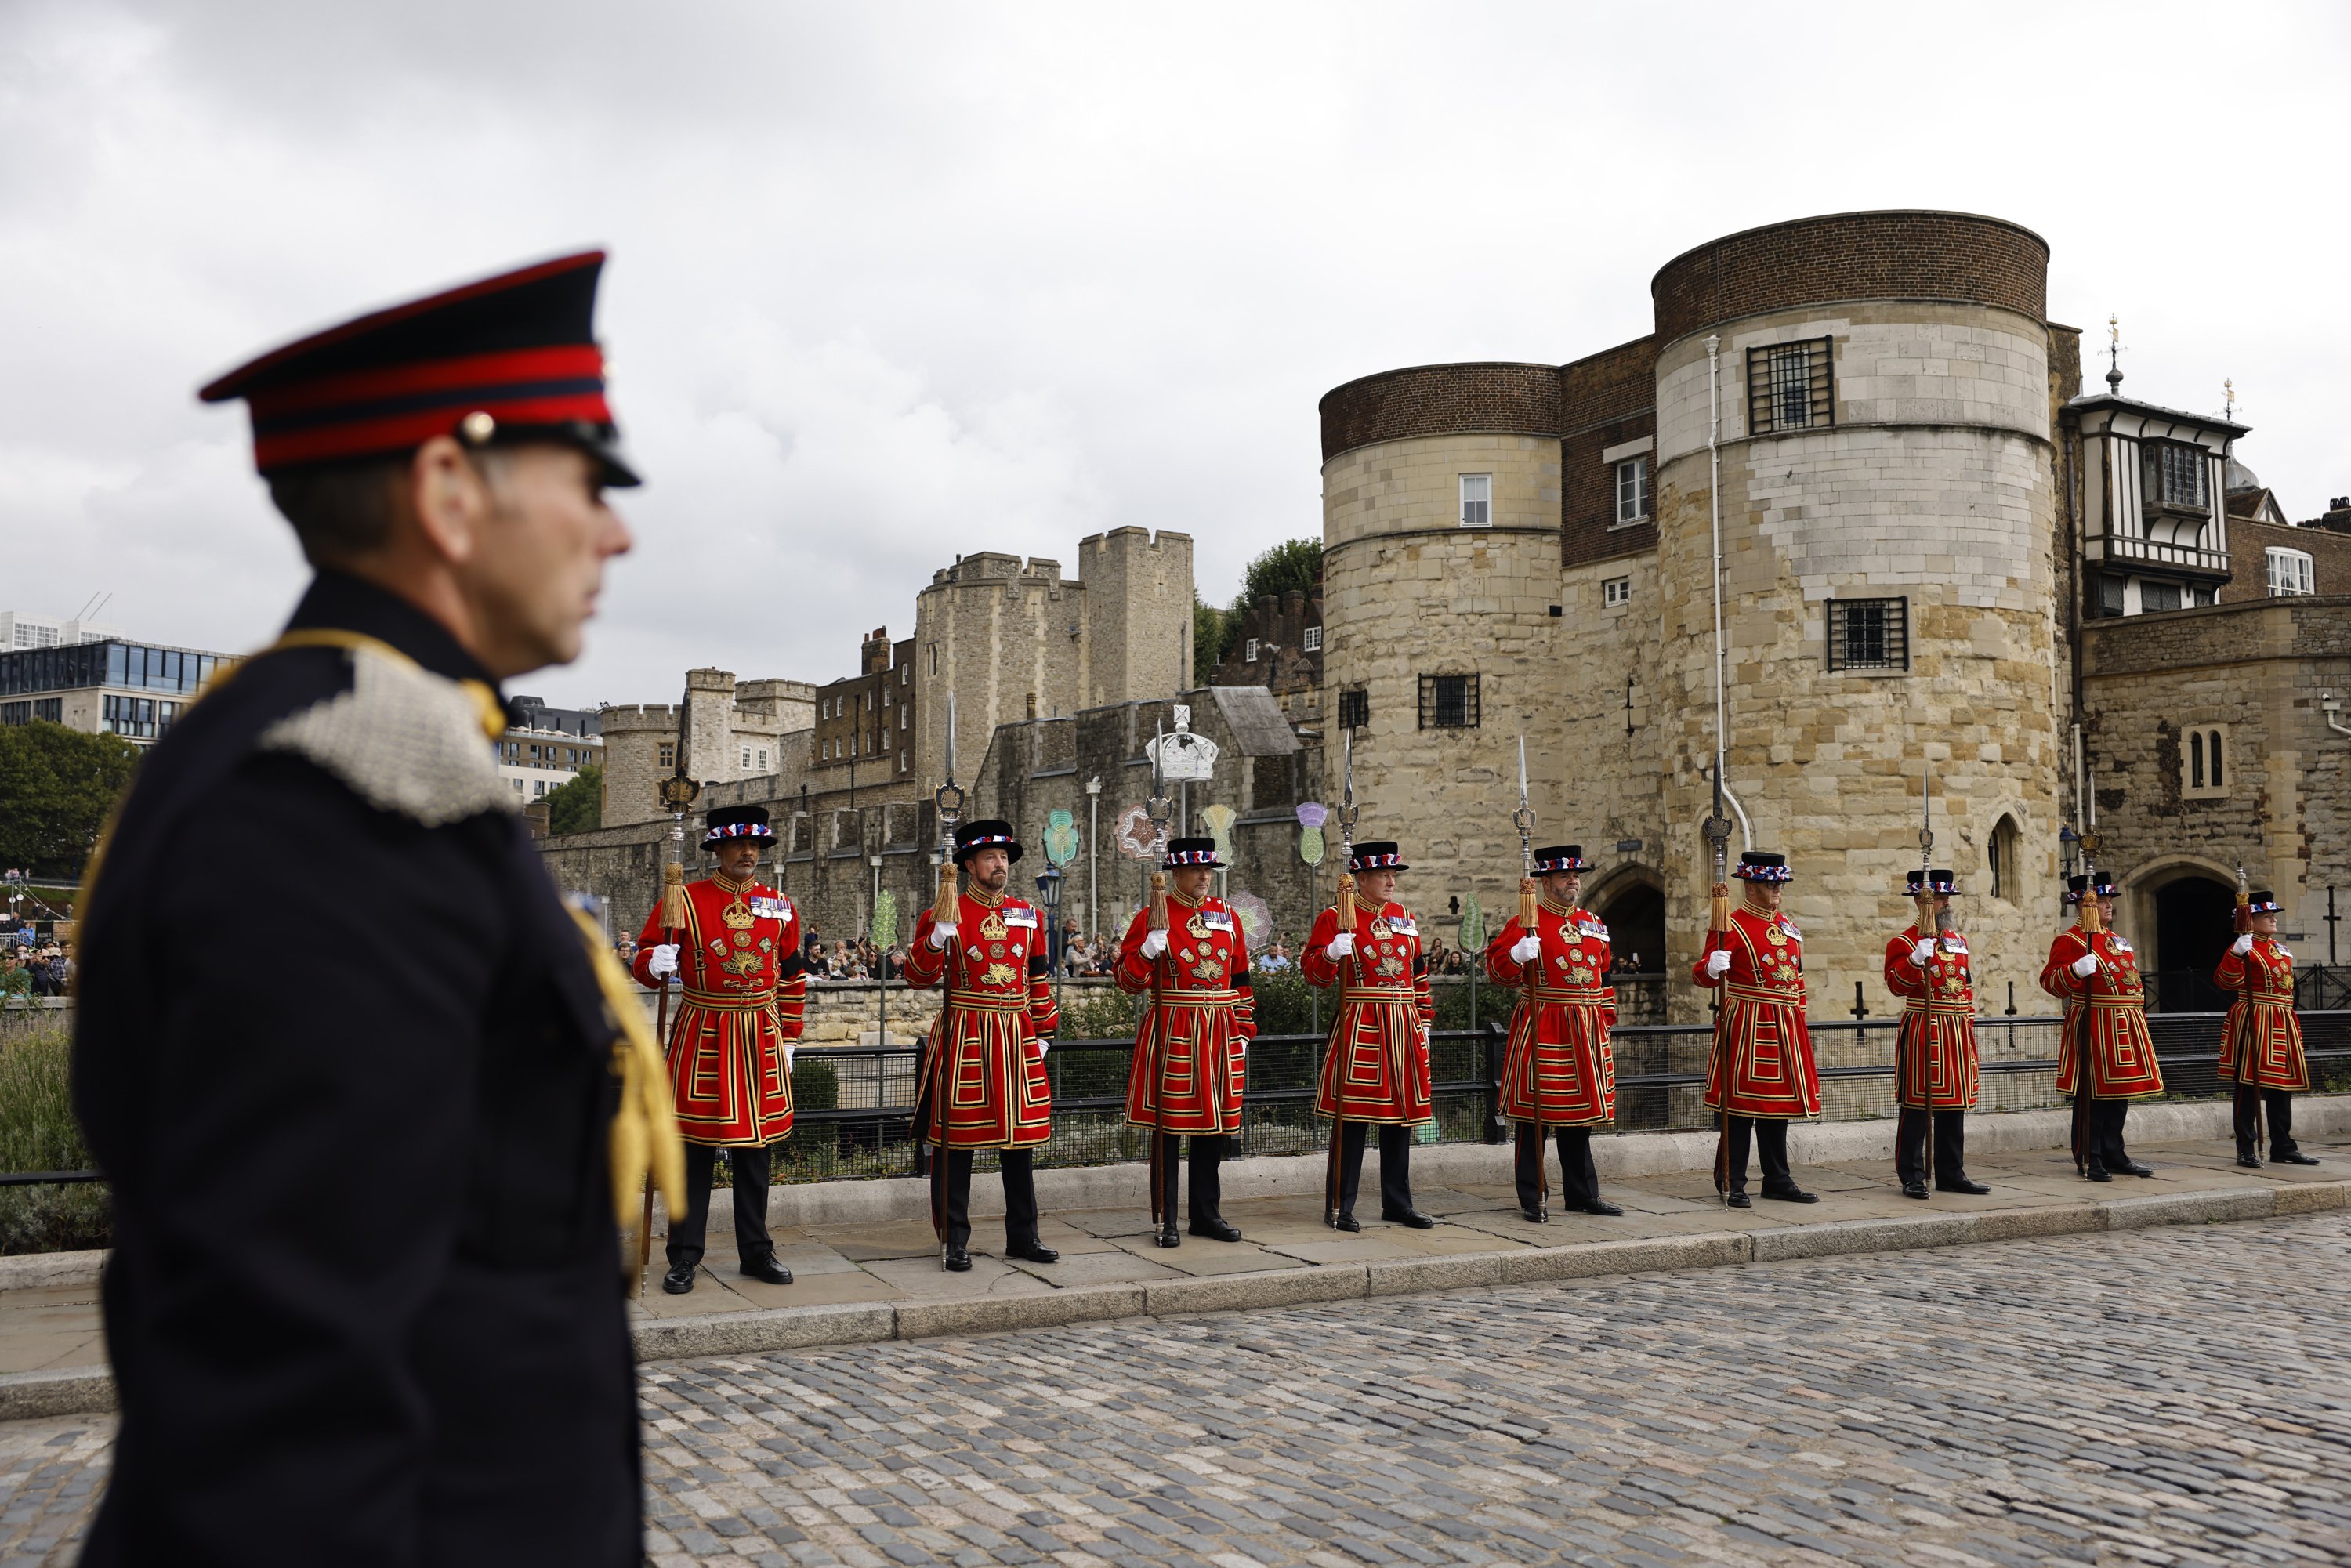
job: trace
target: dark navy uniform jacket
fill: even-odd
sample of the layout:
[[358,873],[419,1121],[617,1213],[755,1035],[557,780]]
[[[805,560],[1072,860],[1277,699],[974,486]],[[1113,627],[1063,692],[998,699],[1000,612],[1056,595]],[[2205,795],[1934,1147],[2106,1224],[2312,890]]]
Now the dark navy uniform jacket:
[[112,1186],[117,1245],[104,1281],[105,1328],[122,1410],[113,1472],[83,1563],[433,1565],[493,1563],[633,1564],[641,1561],[638,1431],[606,1152],[615,1030],[581,939],[507,800],[486,737],[491,683],[439,623],[376,587],[329,572],[304,597],[283,648],[250,660],[195,705],[141,763],[83,910],[74,1096],[94,1155]]

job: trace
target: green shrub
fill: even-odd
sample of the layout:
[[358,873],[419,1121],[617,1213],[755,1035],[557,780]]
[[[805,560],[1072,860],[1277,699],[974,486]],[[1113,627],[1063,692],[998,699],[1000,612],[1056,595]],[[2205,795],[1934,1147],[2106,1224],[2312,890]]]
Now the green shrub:
[[[70,1103],[69,1038],[64,1030],[52,1028],[0,1040],[0,1171],[85,1170],[91,1163]],[[104,1184],[89,1183],[66,1186],[0,1187],[0,1254],[99,1249],[110,1243],[110,1196]]]
[[796,1059],[790,1073],[794,1109],[829,1111],[837,1108],[839,1102],[838,1074],[833,1065],[821,1058],[803,1057]]

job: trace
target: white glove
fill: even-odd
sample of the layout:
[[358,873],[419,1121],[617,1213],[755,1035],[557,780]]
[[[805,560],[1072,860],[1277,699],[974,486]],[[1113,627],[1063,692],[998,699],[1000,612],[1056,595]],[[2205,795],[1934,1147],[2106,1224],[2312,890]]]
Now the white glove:
[[674,944],[655,945],[651,950],[647,967],[649,975],[656,979],[673,977],[677,973],[680,946]]
[[1052,1042],[1051,1038],[1040,1036],[1035,1040],[1040,1061],[1044,1058]]
[[1726,974],[1730,966],[1731,955],[1727,949],[1717,949],[1707,956],[1706,972],[1709,978],[1719,978]]
[[786,1043],[784,1052],[784,1059],[787,1079],[790,1076],[793,1071],[795,1050],[794,1044]]
[[1430,1042],[1430,1037],[1428,1030],[1424,1027],[1418,1031],[1418,1046],[1421,1053],[1425,1058],[1428,1053]]
[[1168,944],[1168,933],[1164,929],[1150,929],[1146,934],[1140,946],[1141,956],[1146,960],[1154,960],[1167,951]]
[[2240,956],[2249,954],[2253,945],[2253,936],[2249,933],[2239,936],[2230,948],[2231,953]]
[[1541,947],[1541,938],[1537,936],[1529,934],[1524,936],[1509,949],[1509,955],[1512,961],[1523,965],[1540,957]]
[[940,923],[933,925],[928,940],[934,948],[943,951],[952,946],[956,940],[956,929],[952,924]]
[[1915,946],[1911,955],[1911,962],[1916,966],[1923,968],[1928,966],[1933,955],[1935,943],[1932,938],[1919,940]]
[[1354,942],[1353,933],[1341,932],[1332,936],[1327,946],[1326,954],[1329,958],[1334,961],[1345,958],[1352,954]]
[[2098,958],[2093,954],[2086,954],[2074,961],[2071,967],[2074,974],[2078,977],[2086,977],[2095,972],[2098,966]]

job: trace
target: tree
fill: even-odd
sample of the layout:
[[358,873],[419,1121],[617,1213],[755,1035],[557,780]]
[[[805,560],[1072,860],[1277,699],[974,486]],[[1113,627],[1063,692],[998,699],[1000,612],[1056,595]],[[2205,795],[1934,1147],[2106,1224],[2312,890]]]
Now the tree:
[[602,765],[590,762],[580,767],[574,778],[545,795],[549,835],[590,831],[601,827]]
[[1195,686],[1205,686],[1210,684],[1215,668],[1221,660],[1226,629],[1226,613],[1202,601],[1196,587],[1193,597],[1194,653],[1192,682]]
[[78,879],[116,799],[129,784],[141,755],[140,748],[114,735],[83,733],[53,722],[36,720],[22,725],[0,726],[0,864],[28,869],[40,877]]
[[1311,599],[1322,584],[1323,545],[1319,538],[1289,540],[1272,547],[1253,559],[1245,570],[1243,588],[1228,616],[1244,618],[1260,598],[1269,595],[1278,598],[1294,590]]

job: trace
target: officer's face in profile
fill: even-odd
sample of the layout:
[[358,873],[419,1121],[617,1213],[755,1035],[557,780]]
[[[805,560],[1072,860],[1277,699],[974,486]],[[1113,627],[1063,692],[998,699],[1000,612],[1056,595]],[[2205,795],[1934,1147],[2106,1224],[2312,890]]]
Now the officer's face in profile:
[[759,841],[753,839],[738,839],[722,841],[716,852],[720,871],[731,879],[739,881],[748,878],[757,870],[761,846]]
[[597,461],[577,448],[551,443],[523,443],[473,455],[445,436],[420,447],[413,466],[423,519],[468,612],[464,642],[493,675],[501,679],[577,658],[582,645],[582,627],[594,610],[605,559],[628,550],[632,540],[618,516],[605,504]]
[[1184,866],[1176,869],[1173,873],[1174,884],[1177,893],[1187,899],[1197,900],[1207,891],[1214,873],[1210,868],[1196,866]]
[[975,886],[992,894],[1002,890],[1008,879],[1009,863],[1008,852],[999,847],[990,847],[975,852],[967,862],[968,873]]
[[1364,871],[1357,874],[1358,890],[1364,901],[1375,906],[1383,905],[1391,899],[1398,874],[1391,870]]
[[2278,926],[2278,916],[2275,913],[2255,914],[2251,919],[2251,928],[2253,934],[2267,936],[2275,936]]
[[1554,902],[1573,905],[1580,894],[1581,882],[1580,873],[1571,872],[1548,873],[1543,880],[1545,891]]

